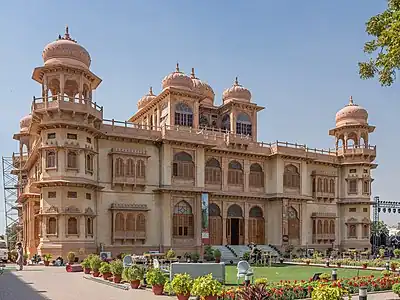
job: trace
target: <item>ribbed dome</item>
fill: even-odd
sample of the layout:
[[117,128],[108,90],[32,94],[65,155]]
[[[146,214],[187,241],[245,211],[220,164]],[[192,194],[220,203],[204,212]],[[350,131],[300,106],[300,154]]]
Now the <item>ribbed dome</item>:
[[356,104],[355,105],[351,96],[350,100],[348,105],[347,105],[336,113],[336,127],[338,127],[346,125],[364,125],[368,124],[368,114],[367,110],[360,106]]
[[29,128],[30,124],[31,126],[32,119],[32,115],[30,114],[28,115],[23,117],[20,121],[20,132],[28,132]]
[[251,100],[251,92],[246,88],[240,85],[238,81],[238,78],[236,77],[235,81],[232,87],[231,87],[227,89],[223,92],[223,101],[224,103],[231,100],[236,100],[246,102],[250,102]]
[[153,91],[151,86],[148,93],[140,99],[137,104],[138,110],[142,109],[144,107],[152,100],[157,97],[157,96],[153,94]]
[[162,88],[165,89],[169,87],[173,87],[185,90],[192,90],[193,86],[193,83],[191,78],[179,70],[179,64],[177,64],[175,72],[171,73],[165,77],[162,81]]
[[78,44],[75,40],[71,39],[69,32],[68,27],[66,27],[66,32],[62,38],[61,34],[57,40],[48,44],[43,51],[42,55],[45,65],[56,65],[58,64],[65,65],[87,69],[89,68],[91,63],[91,59],[89,54],[87,50],[82,46]]
[[196,77],[194,72],[194,68],[192,68],[191,78],[193,83],[193,91],[205,97],[207,99],[204,99],[202,103],[206,103],[212,105],[215,97],[215,94],[213,90],[210,85]]

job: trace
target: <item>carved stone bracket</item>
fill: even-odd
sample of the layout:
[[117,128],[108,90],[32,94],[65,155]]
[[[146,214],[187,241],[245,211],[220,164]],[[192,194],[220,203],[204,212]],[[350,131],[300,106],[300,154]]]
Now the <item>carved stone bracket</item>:
[[149,210],[146,204],[136,204],[118,203],[112,203],[110,207],[110,210],[117,210],[124,211],[122,210],[137,211],[147,211]]

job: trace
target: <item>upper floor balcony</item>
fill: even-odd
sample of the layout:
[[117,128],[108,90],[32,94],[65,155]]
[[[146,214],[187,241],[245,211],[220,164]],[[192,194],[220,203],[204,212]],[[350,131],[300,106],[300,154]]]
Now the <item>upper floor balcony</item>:
[[55,110],[59,110],[70,111],[76,113],[89,114],[100,120],[103,118],[103,107],[96,104],[96,102],[93,102],[89,99],[83,99],[65,96],[59,95],[55,96],[51,96],[44,98],[33,98],[32,106],[31,108],[32,112],[36,112],[41,113],[47,111]]
[[22,168],[26,162],[28,158],[28,154],[26,151],[24,154],[23,152],[21,156],[20,153],[13,153],[12,158],[12,160],[13,168],[18,170]]
[[350,145],[352,146],[342,147],[338,148],[337,153],[338,156],[357,155],[365,155],[375,157],[376,155],[376,146],[370,145]]

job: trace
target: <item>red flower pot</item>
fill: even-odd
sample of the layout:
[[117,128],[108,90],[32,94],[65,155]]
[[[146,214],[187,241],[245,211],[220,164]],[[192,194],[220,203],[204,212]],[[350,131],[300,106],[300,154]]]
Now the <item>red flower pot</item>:
[[49,266],[50,261],[49,263],[49,261],[44,261],[44,265],[47,266]]
[[205,300],[217,300],[218,296],[207,296],[206,295]]
[[177,295],[177,299],[180,300],[188,300],[190,297],[190,295]]
[[164,286],[162,285],[154,285],[153,287],[152,285],[152,290],[155,296],[156,295],[162,295],[163,293]]
[[113,279],[114,283],[120,283],[121,281],[121,275],[114,275]]
[[91,268],[84,268],[84,274],[90,274],[91,270]]
[[362,266],[363,269],[366,269],[367,267],[366,263],[365,265],[364,263]]
[[102,274],[103,279],[107,280],[110,276],[111,277],[112,274],[109,272]]
[[130,284],[132,289],[138,289],[140,285],[140,280],[133,280],[135,281],[131,281]]
[[215,262],[218,263],[220,263],[220,257],[216,258],[215,257]]
[[100,272],[98,271],[93,271],[92,275],[94,276],[92,277],[99,277],[100,276]]

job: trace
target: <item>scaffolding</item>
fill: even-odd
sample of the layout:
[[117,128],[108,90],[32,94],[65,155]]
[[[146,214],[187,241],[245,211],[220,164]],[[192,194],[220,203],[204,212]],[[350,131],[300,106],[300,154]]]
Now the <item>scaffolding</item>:
[[4,202],[5,224],[5,231],[7,242],[8,247],[13,247],[17,240],[20,233],[19,218],[18,211],[16,208],[18,196],[18,176],[12,173],[14,166],[13,161],[13,157],[2,157],[3,186],[4,194]]

